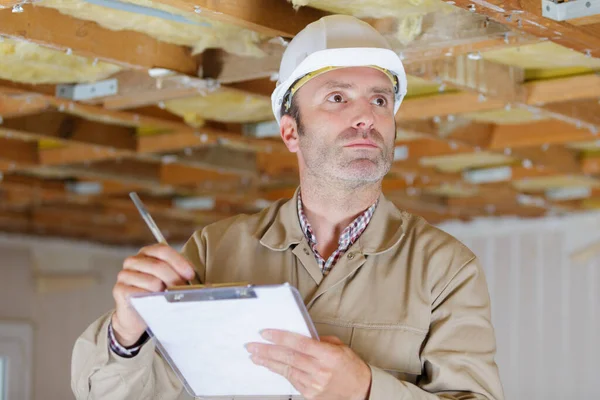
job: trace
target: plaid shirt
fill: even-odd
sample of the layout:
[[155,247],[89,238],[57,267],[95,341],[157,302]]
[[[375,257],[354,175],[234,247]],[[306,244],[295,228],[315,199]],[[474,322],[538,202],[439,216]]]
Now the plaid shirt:
[[324,260],[317,250],[317,239],[304,212],[300,194],[299,192],[297,206],[299,219],[302,230],[306,237],[314,253],[317,263],[325,276],[329,273],[339,259],[347,250],[357,240],[367,227],[375,211],[378,201],[374,203],[347,226],[340,235],[338,242],[338,247],[330,256],[327,260]]

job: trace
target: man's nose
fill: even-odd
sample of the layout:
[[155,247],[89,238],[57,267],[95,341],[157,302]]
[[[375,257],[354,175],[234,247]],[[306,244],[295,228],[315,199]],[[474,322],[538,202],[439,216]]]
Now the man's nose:
[[374,126],[374,115],[371,104],[367,101],[361,101],[360,104],[357,104],[355,116],[352,125],[355,129],[362,130],[370,131]]

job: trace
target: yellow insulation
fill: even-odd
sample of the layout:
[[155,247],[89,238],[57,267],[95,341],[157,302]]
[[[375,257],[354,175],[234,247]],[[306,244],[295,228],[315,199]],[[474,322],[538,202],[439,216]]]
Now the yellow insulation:
[[584,199],[582,202],[582,204],[583,208],[588,209],[600,209],[600,200],[596,198],[590,198],[588,199]]
[[584,54],[562,46],[553,42],[548,41],[544,42],[517,47],[506,48],[482,53],[483,58],[487,60],[518,67],[526,69],[526,80],[551,78],[560,76],[577,74],[589,72],[595,69],[600,69],[600,58],[589,57]]
[[423,192],[434,195],[453,198],[461,198],[472,197],[478,194],[478,188],[473,186],[466,187],[462,185],[458,184],[448,184],[446,183],[436,187],[425,188]]
[[89,59],[46,48],[33,43],[5,38],[0,43],[0,78],[17,82],[37,84],[50,84],[80,82],[91,82],[103,79],[119,71],[121,67],[102,62],[95,63]]
[[397,18],[397,30],[394,36],[403,44],[409,43],[422,33],[422,24],[423,16],[431,12],[446,10],[452,10],[452,6],[438,0],[324,0],[290,0],[295,7],[308,6],[320,9],[334,13],[354,15],[359,18],[381,18],[392,17]]
[[513,182],[513,185],[517,190],[525,192],[542,192],[551,189],[570,187],[600,187],[600,182],[594,178],[582,176],[576,176],[563,175],[559,176],[553,176],[534,178],[529,178]]
[[165,101],[165,108],[169,111],[182,117],[188,124],[198,127],[203,125],[205,120],[210,120],[235,123],[264,121],[273,119],[270,100],[266,97],[259,96],[247,95],[241,92],[229,90],[221,90],[202,96]]
[[441,172],[448,173],[456,173],[470,168],[489,167],[503,165],[507,165],[515,162],[515,159],[504,155],[485,152],[480,152],[478,153],[468,153],[443,156],[427,157],[423,157],[418,161],[422,166],[433,167]]
[[407,77],[407,89],[408,91],[406,97],[415,97],[443,93],[455,92],[455,89],[449,89],[444,86],[446,85],[441,86],[440,84],[417,77],[409,75]]
[[568,147],[572,149],[590,153],[600,152],[600,140],[594,140],[596,141],[582,142],[575,142],[565,145]]
[[194,54],[202,53],[206,48],[222,48],[228,52],[246,56],[262,56],[263,52],[256,46],[264,37],[257,33],[252,31],[211,19],[203,18],[193,13],[191,8],[190,13],[164,4],[155,3],[150,0],[120,0],[146,7],[150,7],[185,17],[200,24],[190,24],[147,15],[113,9],[96,5],[80,0],[45,0],[35,4],[41,6],[53,8],[64,14],[80,19],[94,21],[105,28],[117,31],[130,30],[141,32],[165,42],[192,47]]
[[518,108],[508,110],[504,109],[496,110],[491,110],[480,112],[460,114],[463,117],[473,121],[485,123],[504,124],[519,124],[535,122],[543,119],[547,119],[547,117],[539,114],[534,113],[526,109]]

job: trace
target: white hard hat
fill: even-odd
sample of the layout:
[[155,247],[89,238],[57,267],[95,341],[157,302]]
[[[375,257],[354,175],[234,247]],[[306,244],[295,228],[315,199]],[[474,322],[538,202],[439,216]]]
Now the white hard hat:
[[308,25],[296,35],[286,48],[281,61],[277,85],[271,97],[272,109],[278,123],[280,122],[282,104],[291,102],[288,90],[293,86],[297,90],[295,82],[309,74],[317,72],[324,72],[334,68],[345,67],[373,67],[383,70],[395,81],[395,94],[394,115],[398,110],[407,90],[407,83],[406,74],[401,60],[397,54],[391,50],[387,41],[377,30],[367,23],[352,16],[344,15],[331,15],[322,18]]

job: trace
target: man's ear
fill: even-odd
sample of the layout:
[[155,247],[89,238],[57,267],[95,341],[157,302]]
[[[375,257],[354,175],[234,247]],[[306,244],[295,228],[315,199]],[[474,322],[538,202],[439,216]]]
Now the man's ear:
[[289,115],[285,115],[281,117],[280,126],[280,134],[284,143],[290,152],[295,153],[297,152],[299,147],[298,128],[297,124],[294,118]]

